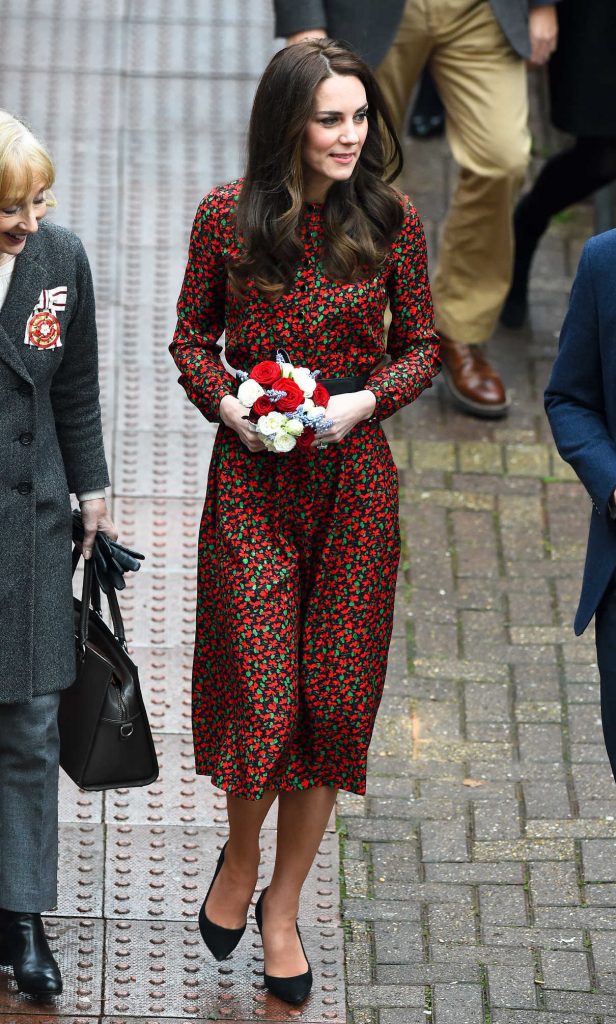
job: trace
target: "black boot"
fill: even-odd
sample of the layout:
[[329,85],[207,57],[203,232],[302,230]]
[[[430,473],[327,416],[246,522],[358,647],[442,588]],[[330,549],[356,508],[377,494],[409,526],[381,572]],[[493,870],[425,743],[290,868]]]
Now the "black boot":
[[528,286],[531,264],[537,246],[547,225],[547,220],[539,224],[528,215],[529,196],[524,196],[517,205],[513,217],[515,244],[515,255],[512,282],[500,316],[501,323],[511,329],[519,329],[524,325],[528,314]]
[[62,993],[62,980],[59,968],[52,954],[48,944],[40,914],[10,911],[0,909],[0,963],[12,967],[17,986],[22,993],[45,998]]

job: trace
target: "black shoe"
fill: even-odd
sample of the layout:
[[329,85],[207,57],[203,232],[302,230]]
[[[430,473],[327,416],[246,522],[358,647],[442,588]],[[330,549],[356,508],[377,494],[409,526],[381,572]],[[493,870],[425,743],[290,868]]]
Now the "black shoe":
[[40,914],[0,910],[0,964],[12,967],[15,979],[20,992],[29,995],[43,997],[58,995],[62,992],[62,980],[59,968],[49,947]]
[[205,910],[206,903],[214,883],[224,863],[224,855],[227,843],[226,842],[219,856],[217,866],[212,881],[200,910],[198,920],[200,932],[204,942],[212,954],[218,961],[222,961],[233,952],[244,934],[246,925],[238,929],[225,928],[216,924],[208,919]]
[[[293,1004],[300,1004],[306,999],[311,990],[313,979],[311,968],[306,955],[299,929],[296,923],[296,931],[309,969],[301,975],[290,977],[278,977],[269,975],[264,971],[264,981],[266,986],[273,995],[286,1002]],[[264,896],[267,888],[262,891],[255,907],[255,919],[260,933],[262,936],[263,918],[262,912]]]
[[420,112],[412,114],[409,120],[409,132],[412,137],[419,139],[425,139],[442,136],[445,130],[445,117],[444,113],[437,113],[430,115],[425,115]]
[[420,81],[418,92],[412,109],[409,124],[409,133],[416,138],[423,139],[443,135],[445,128],[445,112],[441,98],[428,68],[424,68]]

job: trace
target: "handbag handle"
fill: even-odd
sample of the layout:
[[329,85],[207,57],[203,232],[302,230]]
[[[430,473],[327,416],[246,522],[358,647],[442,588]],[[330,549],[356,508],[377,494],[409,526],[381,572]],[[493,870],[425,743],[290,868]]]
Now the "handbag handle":
[[[88,634],[88,614],[90,606],[101,616],[100,597],[100,590],[95,577],[93,559],[84,560],[84,568],[81,605],[77,638],[81,659],[85,657]],[[114,635],[123,648],[127,650],[127,645],[123,621],[115,590],[111,589],[107,597],[112,619]],[[74,573],[82,553],[76,547],[73,551],[73,571]],[[77,550],[77,557],[74,556]]]
[[115,588],[111,588],[106,596],[109,604],[114,628],[114,635],[123,648],[127,651],[127,644],[123,621]]
[[[95,570],[91,582],[91,595],[90,602],[94,611],[102,618],[101,595],[101,590]],[[72,576],[74,576],[82,554],[80,548],[74,546],[72,553]],[[84,566],[88,563],[84,559]]]

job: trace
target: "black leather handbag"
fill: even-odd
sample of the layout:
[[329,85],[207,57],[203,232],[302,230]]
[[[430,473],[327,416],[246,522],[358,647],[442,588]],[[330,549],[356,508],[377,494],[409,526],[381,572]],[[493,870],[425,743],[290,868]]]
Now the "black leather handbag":
[[[77,665],[77,676],[72,686],[61,693],[59,716],[60,742],[60,764],[73,781],[85,791],[142,786],[154,782],[160,771],[140,687],[137,668],[128,655],[122,617],[114,588],[110,587],[106,595],[113,624],[113,632],[106,624],[101,614],[100,589],[96,580],[93,558],[84,561],[82,600],[74,598],[74,611]],[[79,560],[80,551],[76,547],[73,554],[73,572]]]

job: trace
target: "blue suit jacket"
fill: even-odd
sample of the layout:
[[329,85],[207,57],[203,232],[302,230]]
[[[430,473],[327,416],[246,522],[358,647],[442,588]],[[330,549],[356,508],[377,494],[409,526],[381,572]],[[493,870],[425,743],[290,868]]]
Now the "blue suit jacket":
[[560,455],[572,466],[589,493],[593,503],[582,589],[574,626],[576,634],[582,633],[595,612],[616,567],[616,522],[611,517],[608,503],[616,485],[616,229],[588,240],[584,248],[572,290],[569,309],[561,331],[559,350],[545,394],[545,407]]

